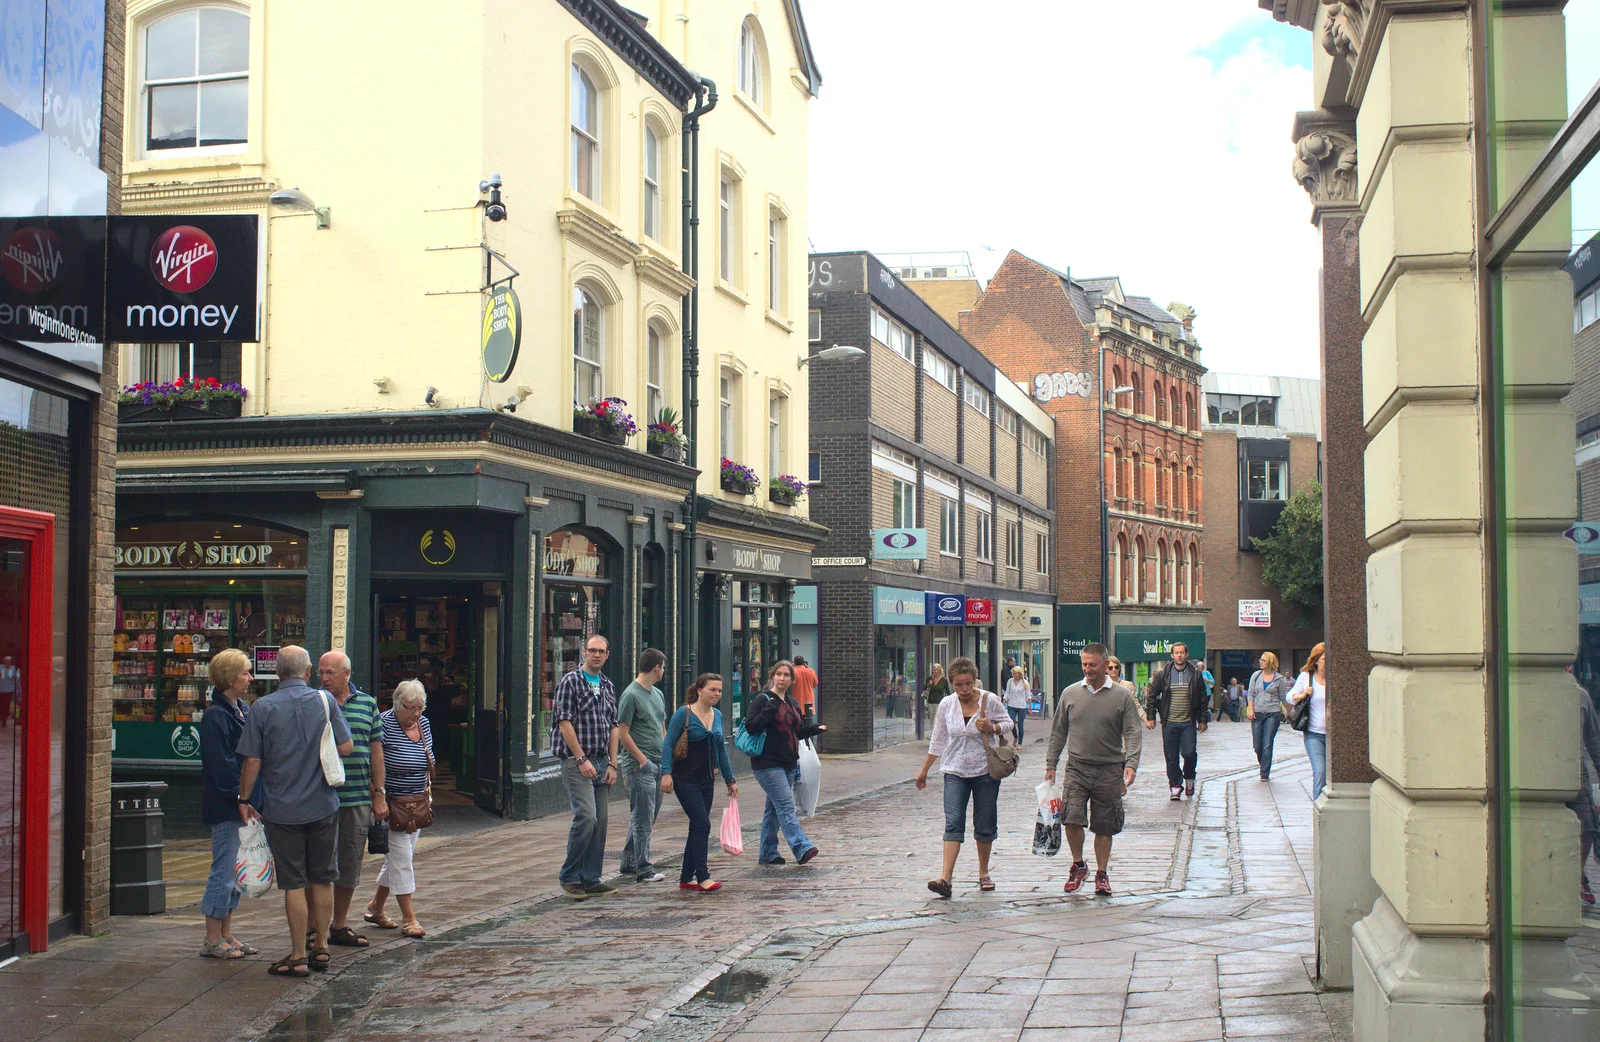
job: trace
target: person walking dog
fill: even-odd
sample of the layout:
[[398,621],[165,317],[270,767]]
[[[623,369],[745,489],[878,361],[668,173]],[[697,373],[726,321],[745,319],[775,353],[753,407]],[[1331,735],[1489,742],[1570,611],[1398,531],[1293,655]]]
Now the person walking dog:
[[1163,742],[1171,800],[1194,796],[1197,762],[1197,735],[1206,731],[1210,717],[1210,702],[1204,674],[1188,657],[1188,645],[1178,641],[1171,646],[1171,660],[1152,677],[1147,692],[1147,727],[1154,728],[1159,718],[1163,728]]

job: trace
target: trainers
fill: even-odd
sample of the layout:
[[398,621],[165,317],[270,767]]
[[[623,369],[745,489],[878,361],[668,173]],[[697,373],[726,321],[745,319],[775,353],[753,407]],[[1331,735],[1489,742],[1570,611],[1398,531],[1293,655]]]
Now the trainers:
[[1096,873],[1095,886],[1094,892],[1096,896],[1112,896],[1112,889],[1109,880],[1109,876],[1107,872],[1101,871]]
[[768,860],[762,860],[758,862],[761,866],[781,866],[787,864],[787,860],[781,856]]
[[637,881],[641,883],[652,883],[664,881],[665,877],[662,873],[655,872],[638,875]]
[[1072,863],[1069,872],[1069,876],[1064,885],[1064,892],[1069,893],[1075,893],[1080,889],[1087,876],[1087,863],[1082,861]]
[[1182,788],[1179,786],[1171,786],[1169,799],[1176,802],[1182,798]]
[[1195,784],[1193,780],[1186,781],[1185,790],[1185,795],[1191,798],[1195,796]]
[[602,895],[615,892],[617,888],[607,884],[602,881],[588,887],[583,888],[585,894],[592,895]]
[[1582,876],[1581,893],[1581,898],[1584,904],[1591,905],[1595,904],[1596,899],[1586,875]]
[[562,884],[561,889],[564,894],[576,900],[582,900],[590,896],[581,884]]

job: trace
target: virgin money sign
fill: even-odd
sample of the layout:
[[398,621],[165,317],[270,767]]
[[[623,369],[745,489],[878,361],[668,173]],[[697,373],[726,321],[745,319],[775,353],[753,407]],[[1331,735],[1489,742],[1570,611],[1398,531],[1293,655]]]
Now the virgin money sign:
[[253,214],[111,217],[106,276],[107,335],[111,340],[135,342],[164,341],[254,342],[259,340],[259,217]]
[[0,335],[32,345],[100,344],[103,332],[103,276],[105,249],[105,217],[41,217],[37,218],[0,218]]

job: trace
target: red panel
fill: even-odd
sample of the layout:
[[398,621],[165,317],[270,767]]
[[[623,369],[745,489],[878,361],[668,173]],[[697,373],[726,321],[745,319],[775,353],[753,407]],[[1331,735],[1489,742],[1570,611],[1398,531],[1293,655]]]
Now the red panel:
[[37,953],[46,950],[48,922],[49,821],[52,651],[55,516],[47,513],[0,507],[0,536],[29,542],[27,568],[24,578],[29,597],[29,631],[22,664],[27,687],[22,694],[25,735],[22,822],[22,927],[29,933],[31,951]]

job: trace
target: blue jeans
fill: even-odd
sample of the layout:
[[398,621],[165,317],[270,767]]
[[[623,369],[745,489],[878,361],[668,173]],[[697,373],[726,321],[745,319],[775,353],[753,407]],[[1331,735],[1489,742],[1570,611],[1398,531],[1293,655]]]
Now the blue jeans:
[[1024,725],[1028,715],[1028,709],[1008,706],[1007,711],[1014,725],[1014,737],[1017,744],[1021,744],[1023,740]]
[[597,772],[593,781],[583,776],[576,758],[569,757],[561,761],[562,776],[573,815],[573,823],[569,832],[566,856],[560,869],[559,880],[562,885],[577,884],[587,888],[597,885],[601,879],[604,858],[608,808],[611,787],[602,783],[608,764],[607,756],[592,756],[590,762]]
[[795,858],[799,858],[814,846],[806,835],[799,821],[792,790],[800,775],[797,767],[792,769],[774,768],[753,771],[754,777],[767,796],[762,821],[758,861],[769,864],[780,857],[778,838],[780,829]]
[[660,782],[659,768],[654,764],[625,768],[623,779],[629,796],[630,812],[627,838],[621,854],[620,871],[641,878],[654,874],[650,848],[653,825],[659,812]]
[[1258,761],[1260,776],[1264,779],[1269,778],[1273,760],[1275,737],[1282,720],[1282,712],[1274,710],[1270,712],[1264,711],[1258,712],[1252,722],[1253,747]]
[[695,782],[674,780],[674,792],[689,822],[689,827],[680,875],[680,882],[704,882],[710,878],[708,863],[708,847],[711,824],[710,814],[714,798],[714,788],[711,782]]
[[986,773],[970,778],[945,773],[944,778],[945,842],[964,842],[968,801],[972,804],[973,831],[976,842],[993,843],[998,834],[998,816],[997,805],[1000,783]]
[[211,826],[212,850],[212,861],[201,904],[202,913],[209,918],[225,919],[237,908],[241,894],[235,889],[237,857],[240,843],[239,836],[242,822],[236,819]]
[[1313,770],[1313,779],[1311,797],[1314,801],[1321,793],[1326,783],[1327,740],[1326,733],[1316,733],[1308,730],[1304,734],[1306,752],[1311,762]]
[[1186,781],[1193,782],[1196,776],[1197,750],[1197,724],[1193,720],[1180,723],[1164,723],[1163,728],[1164,750],[1169,786],[1182,787]]

